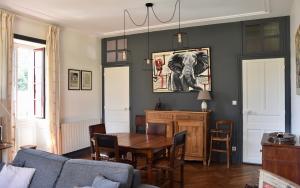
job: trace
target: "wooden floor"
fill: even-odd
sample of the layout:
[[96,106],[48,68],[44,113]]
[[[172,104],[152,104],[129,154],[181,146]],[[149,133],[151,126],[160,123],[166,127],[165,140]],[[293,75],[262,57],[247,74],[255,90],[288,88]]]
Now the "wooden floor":
[[[232,165],[228,170],[225,164],[212,163],[210,167],[205,166],[200,162],[186,162],[185,169],[185,188],[244,188],[246,184],[253,185],[258,185],[258,169],[260,169],[260,166],[254,165],[245,165],[247,164],[239,165]],[[73,153],[67,157],[75,158],[79,158],[90,159],[89,154],[89,150],[81,150],[83,151]],[[175,185],[175,188],[180,187]]]

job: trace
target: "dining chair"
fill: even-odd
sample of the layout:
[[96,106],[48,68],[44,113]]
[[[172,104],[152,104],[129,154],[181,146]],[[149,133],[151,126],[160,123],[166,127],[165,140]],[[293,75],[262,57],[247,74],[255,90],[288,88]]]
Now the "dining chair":
[[[104,134],[106,133],[105,124],[96,124],[94,125],[90,125],[89,128],[90,144],[91,154],[91,158],[94,160],[96,160],[96,155],[95,144],[95,140],[93,139],[94,133],[100,133]],[[103,153],[102,155],[108,155],[107,153]]]
[[[93,137],[95,141],[96,160],[105,160],[109,161],[120,162],[130,164],[135,167],[136,167],[136,161],[132,159],[132,160],[127,159],[127,152],[125,151],[121,151],[119,147],[118,140],[117,136],[104,134],[98,133],[94,133],[94,137]],[[109,155],[102,155],[102,153],[109,153]]]
[[[118,162],[120,161],[120,157],[118,141],[117,136],[110,135],[98,133],[94,133],[95,147],[96,155],[95,160],[112,160]],[[106,156],[100,155],[101,152],[105,152],[112,153],[112,155],[110,156]]]
[[[211,136],[210,137],[210,151],[208,163],[208,167],[210,165],[212,154],[212,152],[217,152],[226,153],[227,163],[227,167],[228,169],[230,165],[231,149],[231,142],[233,126],[234,125],[233,121],[229,120],[219,120],[217,121],[216,122],[216,129],[211,129],[210,132]],[[224,149],[214,148],[213,145],[214,142],[221,143],[225,143],[226,145],[226,149]]]
[[145,115],[137,115],[136,114],[135,119],[136,133],[145,134],[146,130],[146,119]]
[[[173,138],[173,143],[170,150],[169,155],[164,158],[161,159],[156,161],[153,165],[154,170],[158,170],[160,172],[164,172],[163,175],[162,175],[158,177],[163,177],[166,179],[165,180],[162,185],[159,186],[164,187],[169,184],[169,187],[173,188],[174,184],[174,182],[179,182],[180,184],[180,188],[184,188],[184,164],[185,148],[187,131],[181,131],[183,132],[176,133]],[[180,170],[180,177],[179,181],[175,181],[174,175],[175,171],[179,168]]]
[[[166,123],[156,122],[150,122],[146,123],[146,135],[155,135],[162,136],[166,137],[167,133],[167,125]],[[155,149],[153,152],[153,156],[154,160],[158,160],[161,156],[162,157],[166,156],[166,152],[168,152],[164,149]],[[145,159],[147,158],[144,153],[136,153],[138,152],[134,153],[133,154],[134,161],[138,161],[138,159]],[[138,168],[141,170],[145,170],[146,168],[147,167],[143,165]],[[147,161],[146,162],[147,164]]]
[[149,135],[153,135],[166,136],[167,134],[167,124],[165,123],[154,123],[150,122],[146,124],[146,134]]
[[[157,135],[166,137],[167,135],[167,124],[165,123],[147,123],[146,126],[146,134],[149,135]],[[166,154],[166,150],[164,149],[156,149],[154,152],[154,160],[156,160],[160,158],[160,157],[164,157]]]

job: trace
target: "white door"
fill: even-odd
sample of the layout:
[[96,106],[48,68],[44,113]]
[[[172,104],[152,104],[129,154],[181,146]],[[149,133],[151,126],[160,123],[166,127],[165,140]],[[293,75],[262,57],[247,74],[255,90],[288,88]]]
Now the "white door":
[[243,162],[250,163],[261,164],[261,140],[263,133],[279,131],[285,131],[285,89],[284,58],[278,58],[274,59],[266,59],[244,60],[242,61],[243,81]]
[[115,67],[111,68],[104,68],[104,96],[105,124],[107,133],[118,133],[123,132],[130,133],[130,122],[129,115],[130,117],[129,104],[129,67]]

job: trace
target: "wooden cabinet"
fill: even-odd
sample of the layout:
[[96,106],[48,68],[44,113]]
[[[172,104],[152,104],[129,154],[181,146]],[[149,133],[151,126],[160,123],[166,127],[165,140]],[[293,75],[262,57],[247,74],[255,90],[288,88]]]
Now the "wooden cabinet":
[[294,182],[298,184],[300,184],[300,146],[299,144],[293,145],[286,145],[274,144],[268,141],[269,137],[269,135],[268,134],[264,134],[261,144],[262,144],[262,167],[263,169],[278,175]]
[[203,112],[181,111],[159,111],[148,110],[146,113],[146,122],[159,123],[163,122],[167,122],[168,126],[167,131],[167,136],[169,137],[173,135],[174,133],[187,130],[187,137],[185,161],[186,160],[202,161],[205,166],[207,161],[208,136],[208,132],[209,120],[210,112]]

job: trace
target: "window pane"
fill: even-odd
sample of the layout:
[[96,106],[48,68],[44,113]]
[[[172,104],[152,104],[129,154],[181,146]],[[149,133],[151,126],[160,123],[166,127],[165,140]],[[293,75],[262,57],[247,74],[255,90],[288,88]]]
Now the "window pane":
[[253,37],[259,38],[261,35],[261,28],[260,30],[261,26],[258,24],[254,25],[247,25],[245,29],[245,32],[246,38]]
[[117,50],[116,49],[116,40],[110,40],[112,41],[107,41],[107,51]]
[[246,40],[246,52],[249,53],[260,53],[262,52],[262,48],[260,39],[254,38],[255,39],[250,39]]
[[34,112],[33,111],[34,107],[33,94],[33,82],[34,78],[33,73],[33,58],[34,54],[32,49],[24,47],[20,47],[16,45],[15,49],[15,53],[14,60],[17,67],[16,69],[17,71],[17,83],[16,87],[17,91],[16,94],[16,100],[17,102],[16,106],[17,108],[16,113],[17,119],[28,119],[34,116]]
[[127,49],[127,39],[119,39],[117,42],[117,49],[120,50]]
[[269,38],[265,38],[264,41],[264,51],[270,52],[273,51],[279,51],[280,49],[280,41],[278,37],[273,37]]
[[107,52],[107,62],[116,62],[116,52]]
[[119,51],[118,54],[118,61],[126,61],[127,59],[126,60],[127,57],[124,53],[124,51]]
[[275,36],[280,34],[280,30],[279,23],[277,22],[272,22],[265,24],[263,30],[264,28],[264,36]]
[[35,117],[42,118],[46,117],[44,115],[44,57],[45,49],[43,48],[41,49],[35,49],[34,52],[34,111]]

